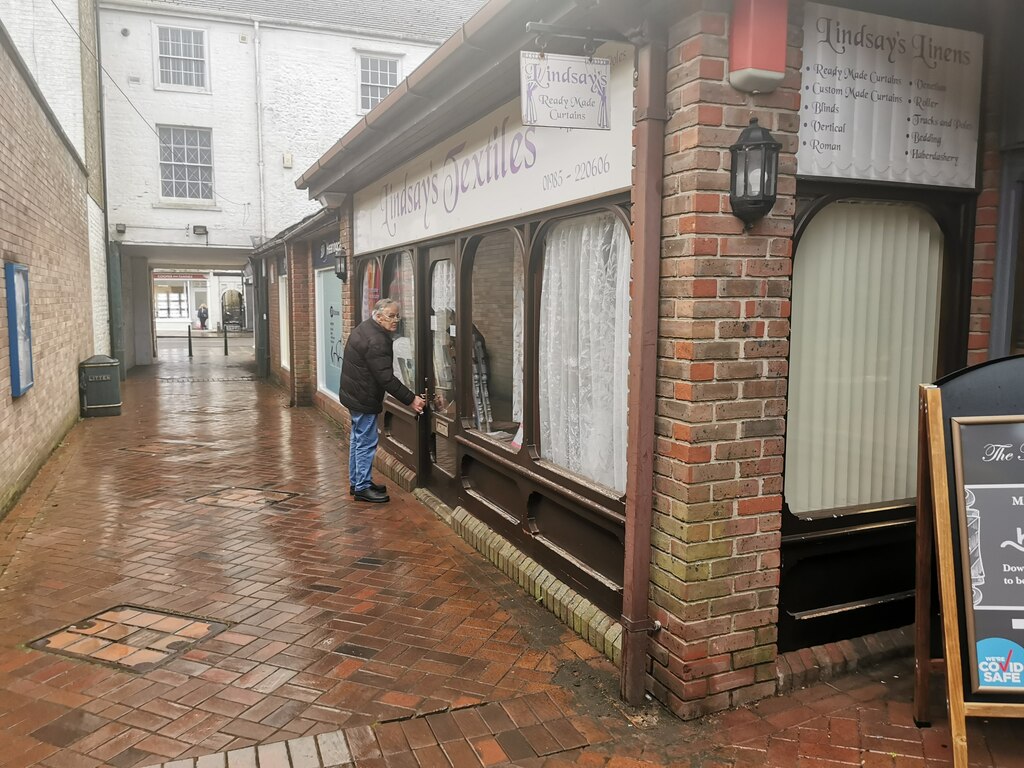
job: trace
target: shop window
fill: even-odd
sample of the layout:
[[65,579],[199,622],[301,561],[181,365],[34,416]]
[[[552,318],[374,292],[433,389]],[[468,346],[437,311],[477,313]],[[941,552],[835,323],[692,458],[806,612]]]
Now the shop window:
[[523,279],[522,256],[515,233],[507,231],[486,236],[479,241],[472,260],[472,395],[474,427],[487,435],[517,448],[521,442],[523,367]]
[[393,360],[395,376],[414,392],[421,392],[422,388],[417,385],[415,361],[415,299],[413,261],[409,252],[386,255],[384,262],[384,297],[398,302],[401,319],[394,335],[393,350]]
[[435,261],[431,268],[431,315],[430,322],[432,346],[432,382],[433,396],[432,409],[449,417],[454,417],[455,359],[455,270],[452,258]]
[[183,285],[173,285],[161,284],[155,286],[156,318],[161,319],[186,319],[190,318],[188,302],[187,288]]
[[381,298],[381,275],[379,263],[376,258],[371,258],[363,262],[361,269],[360,294],[360,309],[359,322],[369,319],[375,305]]
[[174,89],[193,90],[207,90],[205,31],[198,29],[158,26],[157,31],[159,82],[161,86],[169,86]]
[[289,280],[287,275],[281,274],[278,280],[279,333],[280,359],[281,368],[290,369],[290,317],[288,287]]
[[613,213],[604,212],[565,220],[555,225],[545,237],[540,310],[538,375],[540,416],[539,442],[542,457],[578,475],[621,492],[625,491],[630,244],[627,228]]
[[457,449],[452,425],[456,416],[455,329],[456,325],[455,268],[455,249],[452,244],[430,249],[430,306],[431,366],[428,390],[431,396],[429,446],[432,463],[452,478],[456,475]]
[[317,315],[316,322],[318,388],[337,396],[339,391],[342,359],[343,355],[342,326],[342,294],[339,281],[333,269],[317,270],[315,282]]
[[794,260],[792,324],[784,492],[790,512],[808,518],[909,501],[914,495],[917,452],[918,385],[936,377],[939,302],[944,239],[936,222],[926,211],[914,205],[850,201],[831,204],[813,218],[802,236]]
[[210,129],[163,126],[158,126],[161,190],[160,194],[162,198],[179,199],[213,200],[212,133]]

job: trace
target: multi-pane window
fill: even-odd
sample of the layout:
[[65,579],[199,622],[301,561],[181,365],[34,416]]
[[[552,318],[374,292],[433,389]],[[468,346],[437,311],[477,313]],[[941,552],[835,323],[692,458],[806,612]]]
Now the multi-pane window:
[[398,73],[399,63],[398,59],[366,56],[360,56],[360,92],[361,110],[366,111],[371,109],[382,100],[397,86],[399,79]]
[[211,129],[159,126],[161,189],[161,197],[206,200],[213,200],[213,178],[211,136]]
[[189,317],[187,289],[184,285],[155,285],[156,317],[163,319],[180,319]]
[[179,86],[201,89],[207,88],[205,34],[203,30],[172,27],[158,27],[159,63],[159,80],[162,85]]

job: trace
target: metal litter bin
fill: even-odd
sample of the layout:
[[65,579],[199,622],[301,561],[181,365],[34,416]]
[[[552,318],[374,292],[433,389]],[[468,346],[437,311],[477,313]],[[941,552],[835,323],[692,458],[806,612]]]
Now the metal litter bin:
[[119,361],[103,355],[96,355],[80,363],[79,370],[81,416],[109,416],[120,415],[121,407]]

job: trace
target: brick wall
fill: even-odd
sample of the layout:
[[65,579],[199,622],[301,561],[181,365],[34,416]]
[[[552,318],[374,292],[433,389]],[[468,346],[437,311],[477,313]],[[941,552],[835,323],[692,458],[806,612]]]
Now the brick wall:
[[[986,89],[983,95],[982,144],[982,190],[977,202],[968,345],[968,366],[987,360],[992,311],[993,283],[997,245],[996,241],[998,228],[1001,156],[1000,149],[1000,116],[998,108],[1001,97],[1000,88],[1005,82],[994,76],[988,76],[985,82]],[[998,72],[999,44],[1004,36],[991,29],[986,37],[985,59],[985,72]],[[988,18],[997,18],[996,14],[990,14]]]
[[316,355],[315,314],[315,296],[313,282],[310,242],[304,240],[289,244],[287,251],[289,279],[288,283],[291,318],[291,331],[290,338],[292,354],[291,389],[291,401],[297,405],[311,405],[312,393],[316,386],[315,370],[313,365]]
[[[790,302],[790,285],[799,97],[800,19],[791,20],[786,80],[774,93],[755,97],[736,91],[727,83],[729,1],[695,0],[684,5],[669,32],[668,106],[670,119],[666,127],[654,521],[652,575],[652,614],[665,628],[654,636],[649,686],[680,717],[694,717],[773,693],[779,570],[783,444]],[[729,149],[752,115],[783,144],[777,202],[773,213],[746,234],[728,206]]]
[[62,142],[14,63],[8,49],[0,42],[0,203],[0,259],[28,265],[29,271],[35,385],[23,396],[12,400],[5,284],[0,273],[0,514],[7,508],[78,417],[77,364],[91,354],[92,332],[86,192],[86,175]]

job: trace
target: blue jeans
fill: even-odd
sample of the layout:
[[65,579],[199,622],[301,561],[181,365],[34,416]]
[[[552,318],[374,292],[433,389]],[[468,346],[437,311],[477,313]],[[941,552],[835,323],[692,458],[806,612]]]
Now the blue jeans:
[[370,486],[372,478],[372,465],[378,443],[377,414],[350,411],[351,423],[349,475],[350,479],[350,485],[357,491],[365,490]]

